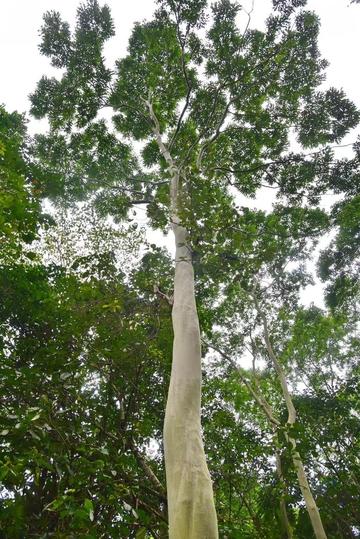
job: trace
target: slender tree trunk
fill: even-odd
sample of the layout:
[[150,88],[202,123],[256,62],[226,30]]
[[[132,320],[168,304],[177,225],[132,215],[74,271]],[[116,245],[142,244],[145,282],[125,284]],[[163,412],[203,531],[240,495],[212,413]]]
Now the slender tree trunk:
[[292,451],[292,461],[297,474],[299,484],[313,528],[316,539],[327,539],[327,537],[324,529],[319,511],[308,482],[306,474],[300,454],[296,449],[296,443],[293,438],[289,437],[289,440],[293,448]]
[[[311,522],[316,539],[327,539],[327,537],[322,522],[319,510],[309,485],[301,457],[297,449],[295,439],[285,432],[286,440],[291,444],[292,448],[291,454],[294,467],[297,475],[299,486],[303,496],[308,514]],[[267,321],[265,314],[261,309],[255,294],[253,298],[257,310],[263,322],[264,334],[267,351],[276,371],[282,390],[288,413],[288,418],[287,423],[288,427],[292,427],[296,421],[296,412],[288,386],[285,374],[281,364],[275,354],[271,344]]]
[[169,539],[218,539],[218,531],[211,478],[207,466],[201,433],[201,350],[200,331],[195,299],[194,276],[191,253],[188,243],[187,232],[179,218],[180,193],[179,184],[179,172],[166,145],[162,141],[159,124],[150,101],[146,101],[154,127],[154,132],[159,148],[167,163],[171,174],[170,194],[171,198],[171,221],[176,243],[174,294],[172,316],[174,335],[172,368],[164,424],[164,447],[167,487],[169,524]]
[[281,488],[280,507],[280,515],[281,521],[286,539],[293,539],[293,534],[291,525],[289,521],[287,510],[285,497],[286,493],[286,487],[284,478],[280,452],[278,446],[278,437],[276,432],[274,436],[275,445],[276,461],[276,468]]
[[[214,345],[208,343],[206,344],[218,352],[222,356],[237,370],[240,378],[251,394],[259,406],[264,412],[274,433],[274,443],[276,459],[276,470],[282,490],[281,498],[279,503],[280,509],[280,514],[282,526],[287,539],[292,539],[293,535],[292,528],[288,516],[285,497],[285,484],[280,456],[278,446],[278,432],[282,427],[281,423],[275,416],[272,407],[265,398],[262,393],[256,377],[255,368],[254,369],[254,381],[255,387],[253,387],[249,380],[243,375],[237,364],[233,361],[231,357],[226,354]],[[245,501],[244,495],[243,500]]]

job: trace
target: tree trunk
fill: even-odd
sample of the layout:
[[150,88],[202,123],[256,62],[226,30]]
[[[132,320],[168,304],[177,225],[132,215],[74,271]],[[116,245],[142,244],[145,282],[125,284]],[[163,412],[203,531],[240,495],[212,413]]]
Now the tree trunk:
[[201,389],[201,353],[199,324],[196,307],[194,288],[194,275],[190,252],[186,240],[186,230],[179,224],[173,224],[176,246],[174,298],[172,315],[174,334],[172,369],[166,411],[164,429],[164,442],[169,514],[169,539],[216,539],[218,534],[211,479],[207,467],[201,434],[200,411]]
[[286,502],[285,495],[286,497],[286,488],[281,459],[279,448],[279,443],[277,433],[276,431],[274,437],[275,444],[276,464],[276,468],[281,488],[280,509],[280,517],[284,533],[285,539],[293,539],[293,534],[291,525],[289,521]]
[[311,491],[301,457],[299,453],[296,449],[296,443],[293,438],[289,437],[289,440],[293,447],[292,454],[292,461],[297,474],[299,484],[313,528],[316,539],[327,539],[327,536],[325,532],[317,505]]
[[[297,475],[299,486],[303,496],[308,514],[311,522],[316,539],[327,539],[327,537],[322,522],[319,510],[309,485],[301,457],[296,448],[296,443],[295,439],[285,432],[286,440],[291,444],[292,448],[291,452],[292,456],[292,461]],[[272,362],[280,383],[288,414],[287,426],[291,428],[296,423],[296,412],[288,386],[285,374],[281,364],[275,354],[271,344],[268,326],[266,317],[259,304],[255,294],[253,298],[256,308],[263,322],[264,335],[267,351]]]
[[201,432],[201,350],[200,331],[195,299],[194,275],[191,252],[188,242],[186,229],[182,225],[179,217],[180,195],[180,173],[167,147],[162,140],[159,123],[155,114],[150,100],[145,100],[153,126],[153,131],[159,148],[167,163],[171,178],[170,186],[171,220],[176,245],[175,262],[174,296],[172,314],[174,335],[172,368],[164,424],[164,449],[166,473],[169,525],[169,539],[218,539],[217,521],[211,480],[206,461]]

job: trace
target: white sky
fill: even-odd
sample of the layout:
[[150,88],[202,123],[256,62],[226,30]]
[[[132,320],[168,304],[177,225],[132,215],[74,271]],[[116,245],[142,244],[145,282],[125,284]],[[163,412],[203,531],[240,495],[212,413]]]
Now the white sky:
[[[0,0],[1,9],[0,28],[0,71],[1,75],[0,86],[0,103],[4,103],[8,110],[24,111],[28,109],[27,95],[34,90],[36,83],[43,74],[51,72],[48,59],[40,55],[37,48],[39,41],[38,31],[42,23],[42,14],[48,10],[59,10],[66,21],[73,22],[78,0]],[[349,97],[360,105],[359,85],[360,79],[359,71],[355,65],[360,43],[360,5],[349,5],[350,0],[309,0],[308,6],[319,14],[322,24],[320,39],[320,47],[323,54],[330,62],[328,70],[328,83],[344,88]],[[134,22],[151,16],[155,5],[154,0],[108,0],[116,27],[116,36],[109,41],[106,47],[107,56],[111,62],[124,54],[129,36]],[[270,12],[271,0],[255,0],[252,26],[261,25],[265,17]],[[250,7],[250,0],[243,0],[242,5]]]
[[[65,21],[74,22],[78,0],[0,0],[1,11],[0,26],[0,103],[3,103],[8,111],[17,110],[24,113],[29,107],[28,96],[35,88],[37,82],[43,74],[50,75],[56,71],[49,66],[49,60],[41,56],[38,50],[39,38],[39,29],[42,23],[42,15],[47,10],[59,10]],[[349,5],[350,0],[308,0],[308,8],[313,9],[320,16],[322,24],[319,42],[321,53],[330,63],[327,73],[326,86],[332,85],[344,89],[349,97],[360,107],[360,72],[357,66],[357,58],[360,47],[360,5]],[[106,0],[116,24],[116,36],[106,44],[106,56],[110,66],[118,58],[124,55],[131,30],[134,22],[151,17],[155,6],[155,0]],[[254,9],[251,26],[262,27],[265,17],[271,12],[271,0],[254,0]],[[268,190],[266,195],[258,197],[257,204],[258,209],[269,209],[270,198]],[[315,300],[314,291],[320,297],[320,288],[311,288],[305,293],[304,300]],[[44,124],[31,119],[29,132],[35,132],[44,128]],[[142,206],[138,211],[139,222],[144,221],[141,216],[146,214]],[[240,3],[249,10],[252,0],[244,0]],[[355,134],[351,133],[343,142],[351,142],[355,140]],[[244,25],[247,20],[244,14]]]

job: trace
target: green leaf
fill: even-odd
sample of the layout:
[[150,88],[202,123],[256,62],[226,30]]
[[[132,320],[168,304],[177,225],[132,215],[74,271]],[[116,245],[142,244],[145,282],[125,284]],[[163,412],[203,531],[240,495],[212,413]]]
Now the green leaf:
[[83,505],[84,505],[85,510],[88,512],[90,521],[93,521],[94,519],[94,511],[93,502],[89,499],[86,498]]

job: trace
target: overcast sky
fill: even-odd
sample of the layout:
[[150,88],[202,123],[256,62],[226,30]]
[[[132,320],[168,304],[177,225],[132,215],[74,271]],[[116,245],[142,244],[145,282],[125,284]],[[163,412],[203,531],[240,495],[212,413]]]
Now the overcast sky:
[[[38,50],[39,34],[43,13],[49,10],[60,11],[65,21],[74,22],[78,2],[74,0],[1,0],[0,35],[0,103],[3,103],[8,111],[17,110],[24,113],[29,107],[28,96],[34,89],[37,82],[43,74],[50,75],[57,72],[50,67],[48,59],[40,55]],[[360,48],[360,5],[350,5],[350,0],[308,0],[308,7],[317,13],[321,20],[321,29],[319,43],[322,54],[330,63],[327,73],[326,86],[334,86],[344,89],[349,97],[360,107],[360,76],[357,61]],[[106,57],[110,67],[117,58],[125,55],[128,39],[134,22],[149,18],[153,12],[155,5],[154,0],[108,0],[116,28],[116,35],[106,45]],[[251,27],[263,27],[264,21],[271,10],[271,0],[254,0],[254,8]],[[268,192],[257,199],[257,208],[268,209],[271,199]],[[36,132],[45,126],[32,119],[29,126],[31,132]],[[304,295],[304,299],[312,301],[314,289],[309,288]],[[353,132],[345,139],[345,143],[353,142],[356,136]],[[142,206],[138,211],[139,222],[144,221],[141,217],[146,215]],[[246,9],[250,8],[252,0],[239,1]],[[245,25],[247,19],[244,13],[241,22]],[[329,204],[331,199],[326,199]]]
[[[0,103],[4,103],[8,110],[24,111],[28,109],[28,95],[35,87],[36,83],[43,74],[51,72],[47,58],[41,57],[38,51],[39,33],[43,13],[48,10],[59,10],[66,21],[73,22],[78,2],[74,0],[1,0],[0,37]],[[356,62],[360,43],[360,5],[349,5],[350,0],[309,0],[308,6],[319,14],[322,22],[320,38],[320,47],[323,54],[330,62],[327,84],[343,87],[349,97],[360,105],[359,85],[360,79],[359,70]],[[154,0],[108,0],[116,27],[116,36],[109,41],[106,46],[107,57],[110,62],[124,54],[133,23],[151,16],[155,5]],[[252,26],[261,26],[271,7],[271,0],[255,0]],[[244,0],[241,2],[246,8],[250,6],[251,0]]]

